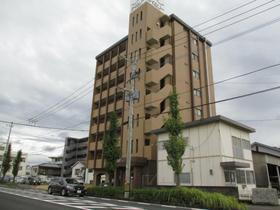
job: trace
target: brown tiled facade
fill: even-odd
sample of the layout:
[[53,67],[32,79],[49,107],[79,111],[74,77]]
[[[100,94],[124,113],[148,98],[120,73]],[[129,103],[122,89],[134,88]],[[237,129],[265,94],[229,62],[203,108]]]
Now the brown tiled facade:
[[125,88],[130,78],[130,65],[122,57],[132,58],[138,57],[139,76],[134,87],[140,91],[140,99],[134,103],[134,115],[132,151],[132,180],[133,186],[150,186],[156,184],[156,156],[157,140],[155,136],[149,135],[150,131],[161,128],[169,110],[167,98],[175,86],[179,96],[179,105],[182,110],[181,115],[184,122],[188,122],[216,115],[215,105],[203,105],[214,101],[213,79],[211,57],[211,43],[174,15],[167,16],[147,2],[130,14],[129,29],[129,34],[121,40],[97,56],[96,70],[92,108],[87,167],[94,170],[94,184],[100,184],[100,175],[104,173],[104,165],[102,140],[105,132],[108,127],[107,121],[109,112],[116,112],[119,118],[119,135],[122,157],[118,162],[118,168],[115,175],[115,181],[117,185],[122,185],[124,180],[127,142],[128,136],[128,105],[125,101],[121,88]]

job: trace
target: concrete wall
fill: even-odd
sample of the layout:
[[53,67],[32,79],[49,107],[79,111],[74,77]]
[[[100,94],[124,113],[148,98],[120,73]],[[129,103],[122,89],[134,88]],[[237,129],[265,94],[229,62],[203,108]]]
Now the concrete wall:
[[[249,135],[250,134],[242,130],[226,124],[222,122],[216,122],[205,125],[202,125],[185,129],[182,136],[188,139],[188,144],[183,159],[184,166],[183,171],[191,174],[191,182],[187,184],[182,183],[183,186],[212,187],[237,187],[240,195],[241,194],[251,197],[252,192],[252,188],[255,188],[255,184],[245,185],[247,186],[236,184],[232,185],[228,185],[225,181],[224,169],[220,166],[221,162],[230,162],[234,161],[244,163],[248,163],[250,167],[245,169],[248,170],[253,171],[252,155],[250,150],[243,150],[244,158],[238,159],[233,157],[232,136],[238,137],[250,141]],[[161,149],[163,142],[169,139],[168,134],[164,133],[165,134],[159,134],[158,139],[158,160],[157,173],[158,177],[157,184],[167,186],[174,186],[175,184],[173,171],[167,162],[167,155],[166,151]]]

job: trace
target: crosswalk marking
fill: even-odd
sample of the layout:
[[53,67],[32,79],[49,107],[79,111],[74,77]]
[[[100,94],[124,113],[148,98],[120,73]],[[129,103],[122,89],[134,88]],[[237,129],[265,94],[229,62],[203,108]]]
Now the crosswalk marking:
[[116,204],[107,203],[104,201],[108,201],[112,199],[100,199],[104,202],[98,202],[90,200],[84,199],[80,199],[68,197],[64,197],[52,195],[50,195],[40,192],[36,192],[24,190],[18,190],[13,189],[3,188],[0,187],[0,192],[1,192],[22,197],[29,199],[38,200],[44,202],[60,205],[73,208],[87,210],[102,209],[106,209],[111,208],[109,209],[128,210],[143,210],[143,209],[130,206],[124,206]]

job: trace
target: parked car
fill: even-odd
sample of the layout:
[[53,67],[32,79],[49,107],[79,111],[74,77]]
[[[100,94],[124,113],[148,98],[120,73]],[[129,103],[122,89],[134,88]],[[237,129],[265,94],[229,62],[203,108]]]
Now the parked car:
[[75,179],[71,178],[54,178],[50,183],[48,187],[48,193],[50,194],[57,193],[63,196],[72,195],[77,195],[81,197],[85,195],[86,191],[84,185],[80,183]]
[[41,181],[39,177],[29,177],[28,179],[28,183],[31,185],[40,185],[41,183]]
[[16,183],[19,184],[27,184],[28,183],[28,179],[25,177],[16,177],[15,180]]

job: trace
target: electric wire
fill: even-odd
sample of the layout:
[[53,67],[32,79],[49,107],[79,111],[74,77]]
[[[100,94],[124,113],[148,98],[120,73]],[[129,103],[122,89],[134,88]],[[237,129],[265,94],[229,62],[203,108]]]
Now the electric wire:
[[229,21],[236,18],[237,17],[241,16],[248,13],[258,9],[273,2],[275,2],[275,0],[271,0],[267,2],[257,6],[251,9],[236,15],[228,18],[219,22],[206,27],[201,30],[198,31],[199,33],[207,30],[214,27]]
[[69,129],[54,127],[43,126],[37,125],[32,125],[23,123],[13,122],[2,120],[0,120],[0,123],[9,124],[13,123],[15,125],[28,127],[39,128],[43,129],[56,130],[62,130],[71,131],[84,132],[88,132],[88,130],[71,129]]
[[222,14],[215,15],[215,16],[200,23],[193,26],[193,28],[195,28],[210,22],[214,20],[224,16],[233,12],[249,5],[256,2],[258,0],[252,0],[254,1],[250,1],[244,4],[242,4],[227,11],[222,13]]
[[274,6],[261,11],[247,17],[241,19],[237,21],[233,22],[229,24],[214,30],[206,33],[202,35],[205,36],[212,34],[216,32],[224,29],[234,25],[236,24],[252,18],[253,17],[254,17],[260,14],[264,13],[273,9],[275,9],[275,8],[280,6],[280,4],[278,4]]

